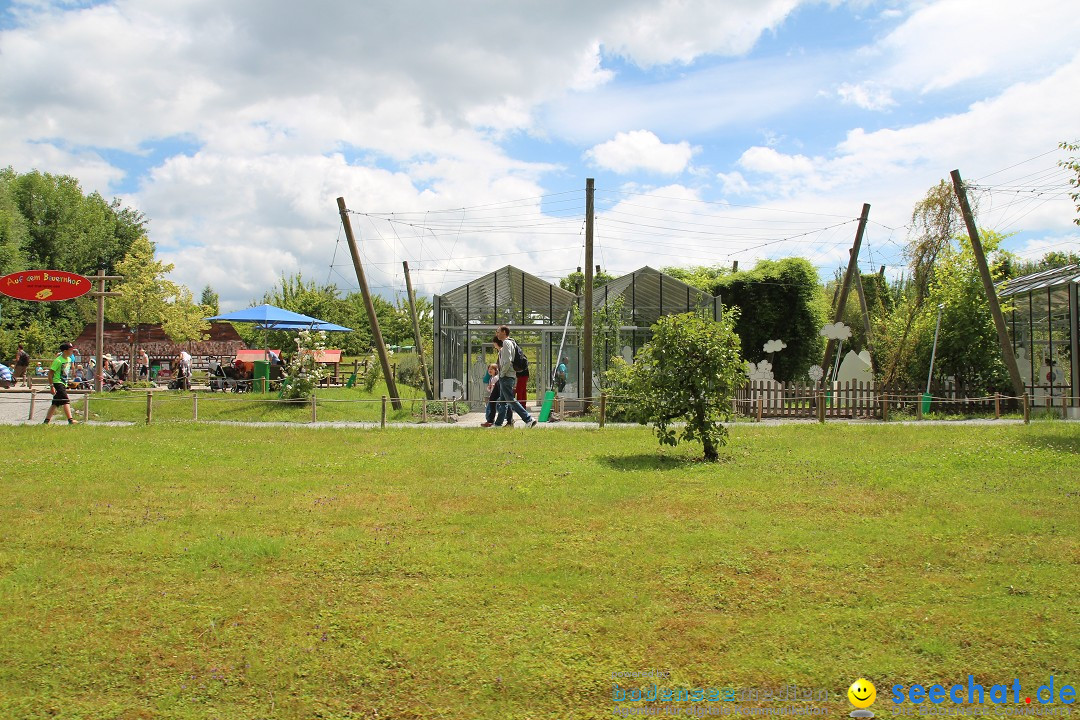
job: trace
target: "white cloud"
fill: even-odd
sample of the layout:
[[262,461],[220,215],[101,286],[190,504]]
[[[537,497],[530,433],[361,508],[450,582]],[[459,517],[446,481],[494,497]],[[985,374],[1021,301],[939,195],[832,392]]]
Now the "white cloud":
[[665,144],[652,132],[645,130],[617,133],[614,139],[596,146],[586,152],[586,157],[599,167],[623,174],[638,170],[670,175],[682,172],[688,165],[694,153],[694,149],[686,142]]
[[749,171],[779,176],[788,178],[792,177],[812,175],[815,171],[815,161],[803,155],[789,155],[781,153],[770,147],[755,146],[746,150],[738,161],[738,165]]
[[837,89],[837,93],[843,102],[847,104],[852,104],[863,109],[874,111],[884,110],[897,104],[891,96],[889,90],[873,82],[867,82],[858,84],[843,83]]

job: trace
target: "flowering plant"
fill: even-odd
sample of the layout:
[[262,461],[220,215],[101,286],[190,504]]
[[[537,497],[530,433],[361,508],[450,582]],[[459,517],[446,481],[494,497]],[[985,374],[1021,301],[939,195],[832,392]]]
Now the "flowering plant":
[[308,398],[326,375],[326,368],[318,362],[318,358],[326,347],[326,331],[301,330],[295,340],[298,350],[287,365],[282,394],[282,398],[300,400]]

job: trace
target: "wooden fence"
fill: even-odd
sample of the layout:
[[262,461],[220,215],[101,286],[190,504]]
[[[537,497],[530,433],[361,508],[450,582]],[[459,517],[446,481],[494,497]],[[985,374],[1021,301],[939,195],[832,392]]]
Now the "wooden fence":
[[[819,405],[824,405],[825,418],[876,419],[887,418],[888,413],[905,412],[912,415],[921,414],[923,389],[902,388],[895,386],[883,386],[860,382],[835,383],[830,387],[821,384],[787,383],[772,381],[751,381],[738,390],[733,401],[735,412],[744,416],[767,418],[819,418]],[[1018,412],[1022,411],[1022,400],[1014,397],[995,395],[981,398],[963,398],[952,384],[931,386],[930,412],[962,415]]]

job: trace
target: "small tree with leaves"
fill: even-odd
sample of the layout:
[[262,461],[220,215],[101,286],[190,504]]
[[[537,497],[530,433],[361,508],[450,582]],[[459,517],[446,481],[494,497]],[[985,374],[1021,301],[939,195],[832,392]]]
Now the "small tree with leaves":
[[[154,258],[154,246],[144,234],[135,240],[122,261],[117,264],[117,272],[124,277],[115,290],[121,294],[110,305],[110,316],[116,321],[123,322],[136,329],[143,324],[164,322],[169,306],[169,299],[179,296],[179,286],[164,277],[174,269],[174,265],[162,263]],[[136,336],[136,354],[142,339]]]
[[612,393],[621,402],[633,408],[632,417],[641,424],[652,424],[661,444],[675,446],[681,441],[700,441],[704,447],[704,458],[709,461],[718,461],[718,448],[726,443],[727,430],[721,423],[730,417],[731,400],[736,389],[745,379],[740,351],[740,340],[733,328],[738,313],[729,311],[720,322],[692,313],[664,316],[653,327],[653,338],[639,350],[632,366],[617,358],[611,371]]
[[[1078,215],[1073,221],[1075,224],[1080,225],[1080,158],[1073,156],[1067,160],[1059,161],[1059,166],[1068,170],[1075,175],[1069,179],[1069,184],[1077,191],[1069,194],[1075,203]],[[1062,149],[1072,152],[1080,151],[1080,142],[1061,142],[1058,146]]]

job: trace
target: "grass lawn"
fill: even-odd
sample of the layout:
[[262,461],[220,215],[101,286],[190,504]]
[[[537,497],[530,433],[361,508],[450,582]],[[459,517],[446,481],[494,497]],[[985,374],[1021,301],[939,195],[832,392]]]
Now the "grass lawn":
[[0,480],[0,718],[611,718],[612,672],[662,670],[669,686],[829,689],[828,715],[847,715],[846,688],[862,675],[878,685],[877,716],[889,718],[888,688],[896,683],[1021,682],[1027,693],[1054,675],[1057,684],[1079,685],[1080,437],[1076,425],[1047,422],[998,427],[736,426],[718,465],[696,462],[700,447],[659,450],[647,429],[563,430],[400,429],[358,430],[173,424],[126,427],[0,427],[7,454]]
[[[198,416],[200,420],[307,423],[311,421],[311,401],[285,402],[278,397],[278,392],[258,393],[159,391],[153,393],[153,422],[192,421],[195,411],[193,394],[198,394]],[[379,422],[381,415],[381,396],[387,393],[385,385],[379,385],[370,393],[361,388],[322,388],[317,391],[317,420],[324,421]],[[90,399],[90,419],[98,421],[125,421],[146,423],[146,392],[137,390],[94,394]],[[387,422],[411,422],[421,418],[423,391],[398,383],[398,390],[402,399],[402,408],[395,411],[388,399]],[[442,401],[429,401],[429,415],[442,415]],[[71,407],[81,417],[82,399],[77,399]]]

